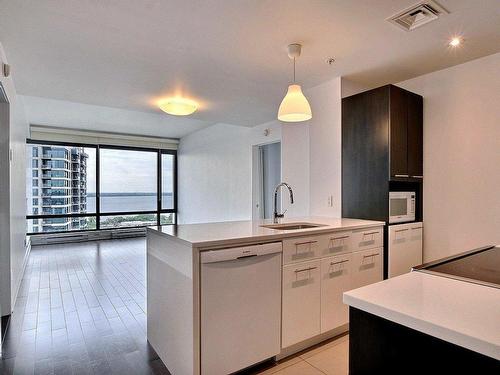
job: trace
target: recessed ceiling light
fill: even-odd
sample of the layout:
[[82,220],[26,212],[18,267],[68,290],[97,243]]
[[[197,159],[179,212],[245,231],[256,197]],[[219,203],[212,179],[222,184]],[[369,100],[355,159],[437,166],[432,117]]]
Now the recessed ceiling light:
[[195,112],[198,107],[198,103],[193,100],[181,97],[168,97],[170,98],[161,99],[158,103],[159,108],[163,111],[169,114],[179,116],[184,116],[189,115]]
[[450,39],[449,45],[452,47],[458,47],[461,43],[462,41],[460,37],[454,37]]

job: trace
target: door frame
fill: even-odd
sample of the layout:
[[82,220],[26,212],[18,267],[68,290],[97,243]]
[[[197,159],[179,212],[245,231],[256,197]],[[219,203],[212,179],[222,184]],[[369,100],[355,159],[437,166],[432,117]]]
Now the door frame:
[[263,216],[262,213],[263,205],[262,207],[263,199],[262,193],[263,189],[262,172],[261,174],[262,168],[261,147],[263,146],[280,143],[280,182],[282,179],[282,172],[283,168],[282,157],[282,144],[281,140],[275,140],[268,142],[260,143],[252,145],[252,173],[251,177],[252,183],[252,195],[251,199],[252,211],[252,221],[262,220]]

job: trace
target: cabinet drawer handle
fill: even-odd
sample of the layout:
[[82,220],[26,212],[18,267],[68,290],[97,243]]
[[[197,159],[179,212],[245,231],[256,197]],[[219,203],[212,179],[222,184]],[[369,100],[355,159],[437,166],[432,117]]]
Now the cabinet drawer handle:
[[411,229],[413,230],[422,229],[422,227],[412,227]]
[[364,255],[363,258],[367,258],[377,256],[380,254],[378,253],[374,253],[369,255]]
[[318,242],[317,240],[313,240],[311,241],[301,242],[295,243],[295,246],[310,244],[313,244]]
[[310,271],[318,268],[316,267],[310,267],[302,269],[297,269],[293,272],[298,273],[308,271]]
[[345,236],[336,237],[332,237],[330,240],[334,241],[336,240],[349,238],[350,237],[349,235],[345,235]]
[[396,174],[393,176],[398,177],[409,177],[409,175],[407,174]]
[[402,232],[407,231],[410,229],[407,228],[403,229],[395,230],[395,232]]
[[373,232],[367,232],[363,233],[364,236],[378,234],[379,232],[380,231],[375,231]]
[[331,266],[339,264],[342,264],[347,262],[350,260],[340,260],[342,261],[332,262],[330,264]]
[[424,177],[421,175],[414,175],[410,177],[414,178],[418,178],[421,179]]

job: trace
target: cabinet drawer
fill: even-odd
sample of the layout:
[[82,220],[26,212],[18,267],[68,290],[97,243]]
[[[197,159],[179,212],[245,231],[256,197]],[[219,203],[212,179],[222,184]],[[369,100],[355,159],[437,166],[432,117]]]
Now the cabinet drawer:
[[341,232],[336,232],[326,235],[322,243],[321,252],[321,256],[330,256],[349,252],[353,252],[353,235],[351,231],[343,231]]
[[374,249],[370,249],[353,253],[352,256],[352,282],[351,289],[353,289],[380,281],[383,279],[383,248],[378,248]]
[[282,347],[284,348],[319,334],[320,330],[320,270],[321,264],[319,260],[316,260],[289,265],[283,267],[282,302]]
[[283,240],[283,264],[305,261],[316,258],[321,257],[321,249],[326,246],[326,237],[321,235],[316,236],[300,237]]
[[369,228],[360,230],[355,230],[352,235],[353,239],[353,251],[357,251],[367,249],[382,247],[383,245],[383,227],[377,227],[373,228]]
[[343,302],[343,292],[350,290],[351,280],[351,272],[352,254],[346,254],[322,259],[321,264],[321,333],[326,332],[347,323],[348,321],[348,307]]
[[412,267],[422,264],[422,223],[412,223],[410,224],[405,224],[393,225],[388,228],[388,276],[393,277],[410,272]]

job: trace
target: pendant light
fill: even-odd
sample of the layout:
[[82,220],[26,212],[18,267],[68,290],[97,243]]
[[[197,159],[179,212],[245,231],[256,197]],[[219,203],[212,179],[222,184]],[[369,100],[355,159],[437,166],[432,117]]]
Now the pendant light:
[[301,50],[301,44],[290,44],[288,47],[288,57],[293,60],[293,84],[289,85],[287,92],[280,105],[278,112],[278,120],[286,122],[299,122],[308,120],[312,118],[312,112],[309,103],[303,93],[300,85],[296,84],[295,79],[295,71],[296,59],[300,56]]

